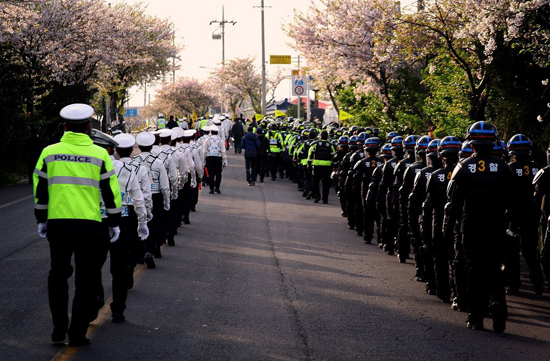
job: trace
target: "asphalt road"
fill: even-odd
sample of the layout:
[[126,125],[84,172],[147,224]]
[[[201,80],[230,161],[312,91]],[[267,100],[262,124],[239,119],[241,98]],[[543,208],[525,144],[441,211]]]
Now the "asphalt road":
[[[229,165],[223,172],[221,195],[202,192],[196,213],[191,213],[191,224],[180,228],[175,247],[165,247],[154,271],[140,267],[136,272],[136,285],[129,295],[125,323],[112,324],[107,308],[90,328],[91,345],[79,348],[57,347],[50,344],[51,325],[46,284],[49,262],[48,242],[37,236],[30,185],[21,185],[0,189],[0,360],[379,360],[546,360],[550,345],[550,305],[547,294],[536,297],[525,279],[521,297],[508,297],[510,315],[505,334],[498,335],[491,331],[491,320],[485,320],[486,331],[472,331],[465,327],[466,314],[456,312],[425,293],[423,284],[415,282],[413,262],[402,264],[373,245],[367,245],[346,226],[332,191],[328,206],[305,200],[288,180],[267,181],[250,188],[246,185],[243,159],[229,151]],[[106,291],[110,295],[110,276],[106,266],[104,272]]]

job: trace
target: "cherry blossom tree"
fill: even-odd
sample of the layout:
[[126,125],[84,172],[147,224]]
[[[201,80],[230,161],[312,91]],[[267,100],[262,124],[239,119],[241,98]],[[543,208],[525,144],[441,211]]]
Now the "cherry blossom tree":
[[[215,70],[212,75],[212,91],[216,94],[220,94],[225,104],[229,105],[232,110],[236,105],[244,101],[249,102],[254,109],[256,113],[261,113],[261,84],[262,80],[260,72],[256,66],[254,57],[248,57],[246,58],[237,58],[226,61],[225,66],[220,67]],[[268,97],[267,102],[271,102],[275,97],[275,92],[277,87],[286,76],[282,71],[277,71],[271,74],[267,74],[266,87]]]
[[157,108],[167,111],[167,110],[175,113],[184,114],[205,114],[208,110],[210,106],[214,104],[214,99],[208,92],[205,86],[196,79],[188,78],[180,78],[174,83],[162,88],[157,95],[157,98],[161,106]]
[[399,14],[399,7],[394,0],[320,0],[311,4],[307,11],[295,13],[294,19],[287,27],[287,33],[295,42],[294,46],[297,51],[305,56],[311,73],[329,92],[337,88],[340,84],[353,85],[358,95],[373,92],[380,94],[384,99],[388,116],[396,121],[391,106],[390,82],[397,75],[396,70],[403,65],[402,58],[392,37],[396,29],[396,18]]

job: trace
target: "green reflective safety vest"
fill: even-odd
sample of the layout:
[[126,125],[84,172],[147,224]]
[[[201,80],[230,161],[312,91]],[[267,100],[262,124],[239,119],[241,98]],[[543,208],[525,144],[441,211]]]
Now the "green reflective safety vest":
[[202,130],[208,123],[208,119],[202,119],[200,122],[200,129]]
[[35,209],[37,213],[37,218],[42,224],[45,220],[39,218],[38,213],[47,211],[47,219],[67,219],[88,220],[102,222],[100,206],[100,189],[103,195],[108,214],[115,215],[121,213],[121,195],[118,180],[110,158],[106,150],[94,144],[88,135],[82,133],[66,132],[60,142],[47,147],[43,150],[37,163],[33,178],[33,187],[35,199]]
[[308,164],[315,166],[332,166],[332,158],[335,152],[334,146],[327,140],[318,140],[313,143],[309,149],[308,156]]
[[162,118],[158,118],[157,123],[157,127],[160,129],[166,128],[166,119]]
[[279,153],[282,151],[283,141],[281,136],[278,132],[274,131],[270,131],[268,134],[269,146],[269,151],[272,153]]

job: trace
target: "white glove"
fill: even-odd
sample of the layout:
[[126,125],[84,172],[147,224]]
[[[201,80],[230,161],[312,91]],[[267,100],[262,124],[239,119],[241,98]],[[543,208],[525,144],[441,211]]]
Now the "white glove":
[[195,188],[197,185],[197,180],[194,178],[192,178],[190,184],[191,188]]
[[176,191],[172,192],[172,194],[171,199],[173,200],[177,200],[178,198],[178,191]]
[[149,234],[149,230],[146,223],[145,222],[141,223],[142,222],[138,223],[138,235],[142,241],[148,238]]
[[38,223],[38,235],[42,238],[46,238],[47,234],[47,223]]
[[224,169],[227,165],[227,161],[224,161],[222,165]]
[[119,238],[120,234],[120,229],[117,225],[116,227],[109,227],[109,231],[110,241],[112,243],[116,242]]
[[148,211],[150,212],[147,212],[147,216],[146,221],[149,222],[153,219],[153,215],[152,212]]
[[164,202],[164,209],[165,211],[169,211],[170,209],[170,201],[169,199],[165,199]]

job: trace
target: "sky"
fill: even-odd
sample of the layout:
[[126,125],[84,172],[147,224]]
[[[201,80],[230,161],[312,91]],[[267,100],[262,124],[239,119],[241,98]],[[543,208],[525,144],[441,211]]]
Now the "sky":
[[[211,21],[222,21],[222,6],[224,6],[225,21],[235,21],[236,25],[226,24],[225,41],[225,60],[254,56],[259,68],[261,64],[261,9],[260,11],[261,0],[117,0],[112,2],[141,3],[147,5],[146,13],[163,18],[167,18],[175,23],[176,35],[176,42],[184,47],[180,54],[180,60],[176,63],[181,67],[176,73],[176,77],[190,77],[205,81],[214,67],[221,65],[222,59],[222,41],[212,39],[212,34],[221,32],[218,24],[210,24]],[[288,44],[292,40],[286,36],[282,28],[292,19],[294,10],[305,11],[313,0],[264,0],[265,12],[265,54],[267,63],[270,55],[290,55],[294,57],[298,55]],[[143,106],[146,99],[143,89],[134,88],[131,92],[130,106]],[[290,81],[284,81],[277,90],[276,96],[279,100],[290,96]],[[287,70],[289,74],[296,65],[273,65],[267,64],[267,72],[274,71],[277,66]],[[154,90],[149,87],[148,93],[154,100]],[[403,7],[415,1],[413,0],[404,0]]]

